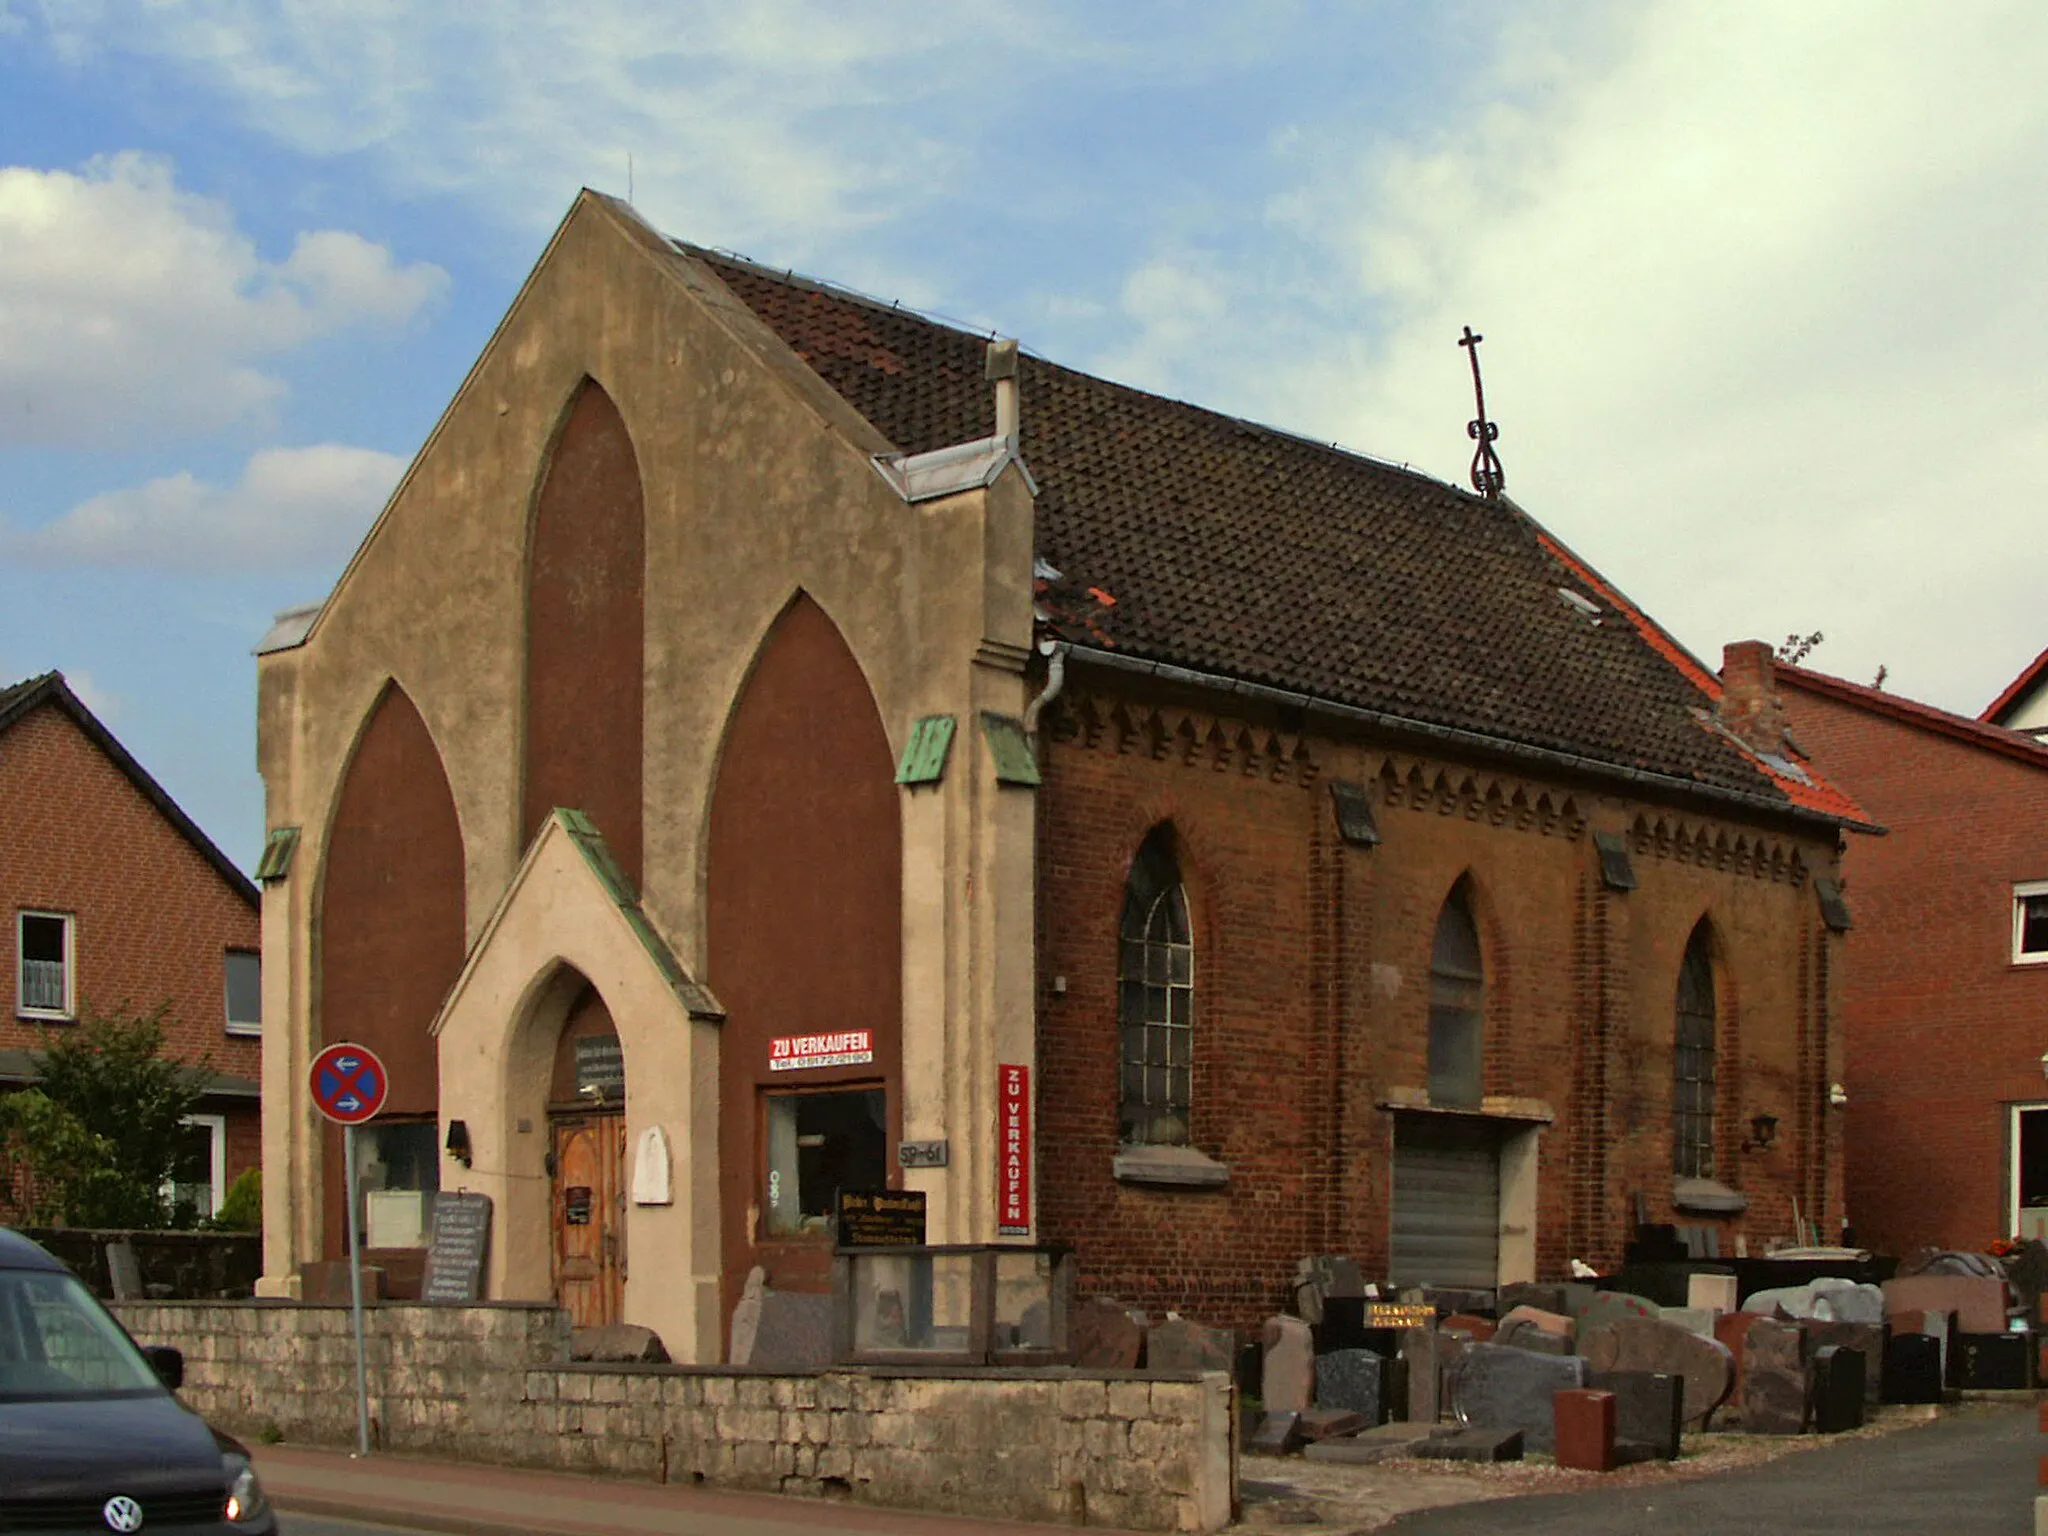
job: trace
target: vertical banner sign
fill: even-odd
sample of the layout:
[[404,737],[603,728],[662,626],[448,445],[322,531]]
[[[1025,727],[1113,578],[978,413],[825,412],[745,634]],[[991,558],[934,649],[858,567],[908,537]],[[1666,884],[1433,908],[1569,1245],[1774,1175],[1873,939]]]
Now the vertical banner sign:
[[998,1066],[999,1082],[998,1109],[998,1234],[1002,1236],[1030,1236],[1031,1126],[1030,1068],[1020,1064],[1003,1064]]

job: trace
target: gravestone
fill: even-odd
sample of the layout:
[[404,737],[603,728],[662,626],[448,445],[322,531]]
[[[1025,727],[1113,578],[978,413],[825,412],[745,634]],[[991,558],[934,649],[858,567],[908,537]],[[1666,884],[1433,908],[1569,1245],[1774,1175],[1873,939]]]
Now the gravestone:
[[1312,1405],[1314,1370],[1313,1336],[1308,1324],[1296,1316],[1278,1315],[1268,1318],[1262,1330],[1263,1353],[1263,1401],[1269,1413],[1302,1413]]
[[1888,1312],[1885,1323],[1893,1334],[1918,1333],[1934,1338],[1938,1346],[1944,1381],[1948,1386],[1955,1386],[1959,1375],[1960,1361],[1953,1342],[1957,1331],[1954,1314],[1940,1311],[1914,1310]]
[[1810,1283],[1816,1294],[1816,1314],[1834,1321],[1875,1325],[1882,1325],[1885,1308],[1884,1294],[1877,1285],[1859,1284],[1835,1277],[1820,1277]]
[[1553,1356],[1567,1356],[1575,1353],[1572,1339],[1568,1336],[1548,1330],[1527,1319],[1518,1319],[1497,1329],[1491,1342],[1496,1345],[1526,1350],[1535,1353]]
[[1746,1369],[1746,1338],[1750,1327],[1762,1314],[1744,1311],[1721,1314],[1716,1320],[1715,1338],[1730,1350],[1735,1366],[1735,1380],[1728,1402],[1739,1407],[1743,1394]]
[[1821,1434],[1839,1433],[1860,1427],[1864,1420],[1864,1357],[1860,1351],[1844,1346],[1828,1344],[1820,1346],[1812,1351],[1812,1429]]
[[1702,1308],[1723,1313],[1734,1312],[1738,1306],[1738,1279],[1731,1274],[1694,1273],[1688,1277],[1687,1305],[1692,1308]]
[[1655,1319],[1659,1310],[1655,1302],[1628,1292],[1618,1291],[1599,1291],[1578,1316],[1579,1337],[1583,1338],[1589,1330],[1608,1325],[1626,1318]]
[[1373,1426],[1364,1414],[1354,1411],[1318,1407],[1297,1416],[1302,1437],[1306,1442],[1317,1442],[1353,1434]]
[[1805,1336],[1796,1322],[1757,1317],[1749,1327],[1745,1341],[1745,1368],[1741,1426],[1746,1432],[1764,1434],[1798,1434],[1805,1431],[1808,1405],[1808,1381],[1805,1354]]
[[1661,1372],[1620,1371],[1588,1373],[1588,1387],[1613,1394],[1616,1405],[1616,1437],[1619,1447],[1640,1447],[1645,1455],[1665,1460],[1675,1460],[1680,1455],[1683,1421],[1683,1382],[1677,1377]]
[[1321,1319],[1311,1325],[1318,1354],[1337,1349],[1372,1347],[1372,1335],[1379,1331],[1367,1327],[1365,1319],[1369,1301],[1363,1296],[1324,1295],[1320,1304]]
[[1389,1363],[1373,1352],[1365,1350],[1338,1350],[1315,1357],[1315,1397],[1320,1408],[1346,1410],[1362,1415],[1367,1426],[1376,1426],[1386,1419],[1386,1374]]
[[1718,1341],[1656,1319],[1626,1317],[1611,1324],[1582,1331],[1580,1348],[1592,1369],[1600,1371],[1649,1371],[1676,1375],[1683,1380],[1684,1420],[1687,1429],[1703,1429],[1714,1409],[1726,1401],[1734,1385],[1734,1359],[1729,1349]]
[[763,1288],[751,1352],[742,1363],[767,1369],[797,1371],[821,1370],[833,1364],[834,1351],[831,1295],[791,1292]]
[[1499,1287],[1497,1304],[1503,1321],[1515,1310],[1526,1307],[1553,1314],[1565,1314],[1567,1310],[1565,1293],[1567,1288],[1564,1284],[1519,1282]]
[[748,1273],[740,1299],[735,1304],[729,1330],[728,1362],[736,1366],[750,1363],[758,1330],[766,1281],[766,1269],[756,1264]]
[[1261,1417],[1257,1429],[1244,1446],[1247,1451],[1260,1454],[1282,1455],[1300,1446],[1303,1442],[1299,1412],[1268,1412]]
[[1463,1332],[1475,1342],[1484,1343],[1492,1340],[1497,1327],[1495,1320],[1469,1313],[1453,1312],[1443,1317],[1440,1326],[1445,1329]]
[[1961,1387],[1965,1390],[2030,1390],[2034,1385],[2033,1335],[2006,1333],[1979,1334],[1964,1332],[1958,1340],[1961,1360]]
[[1364,1430],[1356,1434],[1308,1445],[1304,1453],[1309,1460],[1358,1465],[1369,1465],[1412,1455],[1420,1443],[1446,1432],[1438,1426],[1390,1423]]
[[1682,1307],[1666,1307],[1660,1309],[1660,1320],[1707,1338],[1715,1337],[1715,1320],[1721,1314],[1709,1308]]
[[1588,1363],[1577,1357],[1550,1357],[1496,1344],[1474,1344],[1451,1374],[1450,1392],[1453,1411],[1461,1425],[1522,1431],[1527,1448],[1547,1452],[1554,1446],[1553,1396],[1558,1392],[1584,1386]]
[[1069,1313],[1069,1340],[1074,1366],[1092,1369],[1130,1370],[1137,1368],[1145,1343],[1145,1331],[1122,1304],[1105,1297],[1091,1297],[1075,1305]]
[[1891,1335],[1886,1342],[1882,1384],[1883,1402],[1903,1404],[1939,1404],[1945,1399],[1941,1341],[1928,1334],[1917,1332],[1899,1332]]
[[1816,1297],[1809,1285],[1779,1287],[1753,1292],[1743,1300],[1742,1310],[1769,1316],[1780,1316],[1796,1320],[1815,1316]]
[[1434,1424],[1442,1418],[1448,1406],[1446,1386],[1449,1371],[1470,1346],[1470,1341],[1434,1329],[1414,1328],[1405,1333],[1402,1351],[1407,1367],[1407,1416],[1410,1421],[1421,1424]]
[[1512,1325],[1527,1324],[1537,1329],[1568,1340],[1575,1336],[1576,1326],[1572,1318],[1559,1312],[1545,1310],[1529,1305],[1519,1305],[1508,1310],[1501,1316],[1493,1342],[1501,1342],[1500,1334]]
[[1263,1349],[1261,1343],[1255,1340],[1241,1343],[1234,1356],[1233,1375],[1239,1400],[1263,1400]]
[[1151,1326],[1146,1335],[1146,1369],[1150,1371],[1233,1371],[1236,1336],[1228,1330],[1213,1329],[1186,1319],[1170,1317]]
[[1802,1331],[1807,1335],[1809,1356],[1822,1347],[1833,1346],[1854,1350],[1863,1357],[1863,1378],[1867,1401],[1872,1404],[1879,1402],[1883,1374],[1885,1333],[1882,1325],[1844,1321],[1822,1321],[1809,1319],[1801,1322]]
[[1561,1311],[1577,1320],[1583,1318],[1584,1312],[1601,1293],[1594,1285],[1579,1281],[1565,1282],[1561,1287],[1561,1305],[1553,1310]]
[[1611,1392],[1582,1389],[1559,1391],[1552,1402],[1555,1427],[1555,1463],[1562,1469],[1608,1472],[1616,1466],[1616,1399]]
[[1956,1313],[1962,1333],[1992,1334],[2004,1331],[2007,1320],[2007,1284],[2002,1278],[1972,1275],[1924,1274],[1884,1282],[1883,1291],[1885,1311],[1937,1310]]
[[137,1252],[131,1240],[123,1238],[106,1242],[105,1253],[113,1298],[121,1301],[142,1300],[145,1294]]
[[1521,1430],[1489,1427],[1469,1426],[1419,1442],[1411,1453],[1419,1459],[1491,1463],[1522,1460],[1525,1438]]

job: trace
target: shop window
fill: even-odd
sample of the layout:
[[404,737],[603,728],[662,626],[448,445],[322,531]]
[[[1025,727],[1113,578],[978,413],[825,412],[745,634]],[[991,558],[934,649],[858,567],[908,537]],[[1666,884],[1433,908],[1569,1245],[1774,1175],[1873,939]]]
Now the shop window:
[[366,1250],[425,1247],[434,1198],[438,1191],[441,1147],[437,1121],[379,1121],[358,1128],[356,1148],[363,1239]]
[[75,967],[73,961],[73,919],[68,915],[27,911],[18,913],[17,930],[18,977],[17,1010],[21,1017],[51,1020],[70,1020],[75,1014]]
[[2034,964],[2048,962],[2048,880],[2015,884],[2013,903],[2013,963],[2018,964]]
[[1674,1098],[1673,1119],[1674,1171],[1680,1178],[1712,1179],[1715,1171],[1714,1127],[1716,1111],[1716,1003],[1709,928],[1703,920],[1693,931],[1679,974],[1675,1003]]
[[1453,888],[1440,913],[1432,946],[1429,1039],[1429,1093],[1432,1104],[1465,1108],[1479,1107],[1483,1092],[1483,961],[1467,883],[1463,879]]
[[1127,1145],[1185,1145],[1189,1142],[1192,1092],[1192,943],[1187,900],[1172,846],[1171,827],[1156,827],[1139,850],[1128,877],[1120,929],[1121,1139]]
[[767,1162],[765,1229],[771,1235],[783,1237],[830,1233],[839,1189],[882,1189],[887,1183],[886,1096],[881,1089],[772,1095],[766,1100]]
[[262,1023],[261,996],[261,957],[257,951],[231,949],[224,952],[224,980],[226,1032],[233,1035],[260,1035]]

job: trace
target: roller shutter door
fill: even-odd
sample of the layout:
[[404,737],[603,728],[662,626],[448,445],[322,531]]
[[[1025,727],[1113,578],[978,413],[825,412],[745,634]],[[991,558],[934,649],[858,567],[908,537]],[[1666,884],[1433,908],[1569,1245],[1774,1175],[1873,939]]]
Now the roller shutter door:
[[1396,1122],[1390,1279],[1397,1285],[1469,1288],[1494,1288],[1499,1274],[1499,1140],[1492,1126],[1447,1117],[1403,1115]]

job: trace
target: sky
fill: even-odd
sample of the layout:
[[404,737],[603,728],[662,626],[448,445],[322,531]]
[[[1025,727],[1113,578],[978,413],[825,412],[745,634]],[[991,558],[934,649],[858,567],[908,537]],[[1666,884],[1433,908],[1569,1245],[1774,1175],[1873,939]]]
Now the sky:
[[607,0],[455,6],[433,0],[0,0],[0,684],[56,668],[232,858],[249,867],[262,841],[252,649],[276,610],[323,597],[481,349],[581,185],[625,196],[665,231],[1010,336],[1047,358],[1465,482],[1473,395],[1461,328],[1476,328],[1509,494],[1708,661],[1730,640],[1822,634],[1808,664],[1974,716],[2048,643],[2033,475],[2048,468],[2048,8],[2033,0],[1249,0],[1161,3]]

